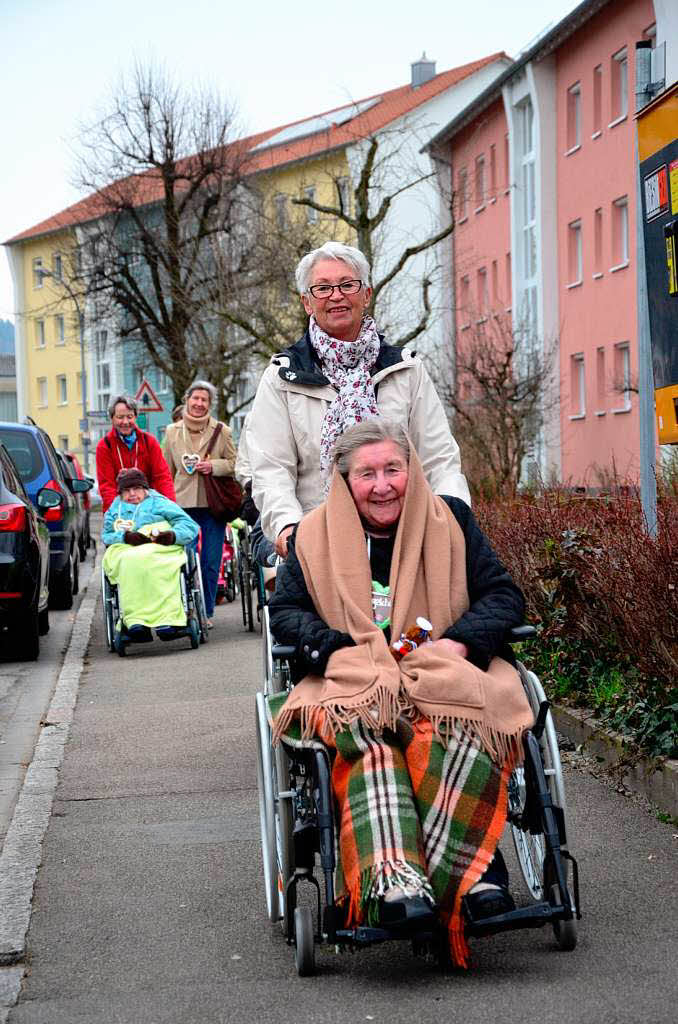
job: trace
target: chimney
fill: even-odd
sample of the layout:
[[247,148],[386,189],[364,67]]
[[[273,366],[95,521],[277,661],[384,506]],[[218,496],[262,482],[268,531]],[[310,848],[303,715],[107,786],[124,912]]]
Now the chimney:
[[436,62],[429,60],[426,55],[423,51],[421,59],[411,64],[411,82],[412,88],[417,88],[432,79],[436,73]]

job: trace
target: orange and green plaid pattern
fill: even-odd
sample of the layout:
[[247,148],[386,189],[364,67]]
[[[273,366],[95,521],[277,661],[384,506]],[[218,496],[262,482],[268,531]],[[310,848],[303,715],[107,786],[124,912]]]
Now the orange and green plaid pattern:
[[460,734],[448,738],[443,746],[426,719],[411,720],[400,718],[395,732],[373,733],[358,722],[334,735],[319,736],[333,752],[332,784],[339,811],[339,855],[347,901],[349,925],[374,922],[379,898],[392,884],[435,901],[448,932],[452,959],[458,966],[467,966],[469,953],[461,913],[461,899],[482,876],[493,857],[506,820],[508,771],[495,764],[476,742]]

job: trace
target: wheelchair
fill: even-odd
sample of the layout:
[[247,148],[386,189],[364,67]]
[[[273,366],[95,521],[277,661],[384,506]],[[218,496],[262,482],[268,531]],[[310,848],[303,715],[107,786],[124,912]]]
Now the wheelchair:
[[[237,535],[237,561],[238,587],[241,599],[243,622],[244,627],[250,632],[254,632],[253,592],[258,593],[256,572],[251,553],[249,538],[249,528],[244,521],[242,527],[234,530]],[[258,600],[257,605],[257,620],[261,623],[261,607]]]
[[[272,747],[270,701],[287,693],[292,687],[294,647],[277,645],[271,636],[266,606],[263,610],[263,689],[256,694],[257,774],[264,883],[267,913],[271,922],[279,922],[288,945],[294,946],[296,969],[300,977],[315,973],[315,946],[323,944],[351,951],[401,937],[383,928],[360,926],[346,928],[335,900],[336,837],[329,754],[323,743],[315,740],[286,740]],[[518,661],[519,674],[536,719],[523,738],[525,761],[510,775],[507,822],[531,902],[512,911],[475,921],[464,904],[466,934],[469,939],[520,928],[552,927],[558,949],[572,951],[577,943],[577,920],[581,919],[577,863],[568,850],[565,823],[566,808],[562,770],[556,733],[547,698],[536,675]],[[440,931],[410,935],[414,954],[433,957],[443,967],[450,963],[446,936]],[[511,630],[509,642],[520,642],[536,634],[530,625]],[[298,901],[298,890],[302,883],[311,887],[315,914],[307,900]],[[315,872],[318,867],[323,880],[324,898]]]
[[[181,568],[179,579],[182,602],[187,618],[187,624],[183,627],[177,627],[172,640],[186,637],[190,639],[191,649],[197,649],[201,643],[206,643],[209,636],[202,578],[199,558],[193,547],[186,547],[186,562]],[[101,565],[103,607],[107,644],[110,653],[116,653],[121,657],[125,656],[129,645],[139,642],[117,626],[121,618],[118,589],[117,585],[111,583]]]

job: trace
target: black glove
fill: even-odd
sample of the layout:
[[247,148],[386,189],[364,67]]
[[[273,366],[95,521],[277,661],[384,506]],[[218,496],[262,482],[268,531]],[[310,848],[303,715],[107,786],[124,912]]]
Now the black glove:
[[133,531],[126,531],[123,536],[124,542],[132,546],[138,546],[144,544],[151,543],[150,539],[141,532],[135,530]]
[[323,626],[321,630],[307,630],[297,643],[297,656],[302,667],[307,671],[320,675],[324,673],[328,661],[331,654],[343,647],[356,646],[349,634],[343,633]]
[[174,532],[170,530],[166,531],[163,531],[157,534],[154,539],[155,543],[167,546],[174,545],[176,542],[176,536]]

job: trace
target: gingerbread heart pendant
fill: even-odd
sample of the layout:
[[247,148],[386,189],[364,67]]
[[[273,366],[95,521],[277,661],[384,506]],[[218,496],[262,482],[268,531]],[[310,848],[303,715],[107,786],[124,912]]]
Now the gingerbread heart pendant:
[[181,458],[182,465],[187,474],[192,475],[195,471],[196,466],[201,460],[200,454],[190,453],[184,453]]

